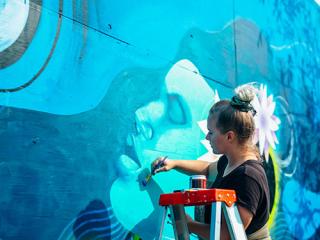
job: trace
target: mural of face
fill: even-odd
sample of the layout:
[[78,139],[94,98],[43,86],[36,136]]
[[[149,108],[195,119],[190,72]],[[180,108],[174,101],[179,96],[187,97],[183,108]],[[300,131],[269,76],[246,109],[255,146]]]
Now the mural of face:
[[[159,193],[188,186],[186,179],[176,173],[159,174],[155,176],[145,189],[138,185],[145,176],[154,157],[167,155],[171,158],[196,158],[205,151],[198,139],[205,139],[198,127],[197,121],[206,118],[208,88],[198,71],[213,83],[218,82],[226,88],[218,89],[223,94],[228,92],[230,88],[248,81],[257,81],[268,85],[283,107],[281,117],[282,126],[277,149],[271,160],[280,167],[281,181],[281,199],[275,223],[271,228],[275,239],[318,239],[320,234],[319,205],[319,175],[320,167],[318,154],[320,150],[319,75],[319,0],[305,1],[256,1],[248,7],[245,1],[205,1],[200,4],[195,1],[134,1],[80,1],[0,0],[0,75],[1,151],[0,174],[2,184],[0,214],[0,238],[53,239],[71,218],[76,217],[61,234],[61,239],[80,238],[89,229],[94,233],[102,221],[95,221],[98,225],[91,225],[94,219],[100,220],[109,217],[103,226],[111,239],[123,239],[127,232],[114,216],[119,218],[126,228],[132,229],[148,240],[161,213],[157,203]],[[162,88],[161,97],[138,108],[129,102],[130,113],[136,112],[136,129],[127,134],[127,124],[119,121],[114,126],[114,121],[123,116],[119,109],[123,104],[123,96],[117,88],[113,96],[109,89],[118,75],[138,66],[148,71],[131,74],[148,79],[147,73],[164,65],[172,65],[172,59],[190,59],[180,61],[172,67]],[[125,91],[138,99],[139,90],[134,93],[130,85]],[[114,214],[108,199],[110,184],[112,204],[115,208]],[[122,151],[123,139],[127,141],[129,151]],[[84,215],[98,210],[99,214],[91,218]],[[198,126],[206,133],[206,125],[202,120]],[[207,141],[201,140],[208,151],[212,151]],[[89,225],[81,234],[79,230],[85,223]],[[114,164],[119,172],[115,177]]]
[[138,109],[135,114],[136,118],[136,127],[135,132],[128,134],[128,144],[132,146],[137,157],[138,161],[134,161],[130,156],[122,155],[118,162],[118,166],[120,174],[119,178],[114,182],[110,193],[111,203],[116,216],[123,225],[139,235],[144,239],[152,239],[159,230],[161,218],[161,210],[158,206],[158,198],[161,193],[166,192],[171,192],[177,189],[187,189],[189,184],[187,176],[174,171],[172,171],[154,176],[145,188],[141,185],[141,181],[145,178],[149,170],[151,162],[157,157],[167,155],[173,159],[196,159],[206,151],[199,141],[205,137],[199,127],[197,122],[201,120],[206,119],[208,111],[214,99],[214,93],[202,77],[194,72],[199,72],[197,68],[188,60],[181,60],[172,67],[166,76],[165,81],[160,98]]

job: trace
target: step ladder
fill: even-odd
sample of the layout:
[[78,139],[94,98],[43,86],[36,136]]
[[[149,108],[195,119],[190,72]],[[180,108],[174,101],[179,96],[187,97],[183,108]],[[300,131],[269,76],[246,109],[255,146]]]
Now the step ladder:
[[185,213],[184,206],[212,205],[210,235],[210,240],[220,240],[221,218],[221,209],[223,211],[226,221],[231,238],[235,240],[245,240],[247,239],[243,225],[236,204],[236,194],[234,190],[218,189],[192,189],[188,190],[176,191],[172,193],[160,195],[159,204],[165,208],[162,220],[160,232],[158,240],[162,240],[162,234],[168,209],[170,209],[172,223],[176,240],[189,240],[190,238]]

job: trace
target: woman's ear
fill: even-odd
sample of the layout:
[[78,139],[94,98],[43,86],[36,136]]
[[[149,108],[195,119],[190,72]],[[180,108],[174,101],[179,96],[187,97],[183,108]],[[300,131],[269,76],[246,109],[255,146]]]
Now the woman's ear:
[[229,142],[233,142],[236,136],[234,132],[232,131],[228,131],[226,134],[227,141]]

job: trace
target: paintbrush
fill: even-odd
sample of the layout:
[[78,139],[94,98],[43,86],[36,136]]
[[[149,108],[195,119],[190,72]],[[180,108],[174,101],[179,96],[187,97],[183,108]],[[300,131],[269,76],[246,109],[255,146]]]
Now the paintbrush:
[[146,178],[142,181],[142,185],[145,187],[147,185],[150,180],[152,176],[153,175],[154,175],[156,170],[164,165],[165,160],[169,157],[167,156],[166,156],[162,158],[162,160],[157,163],[152,169],[151,173],[148,174]]

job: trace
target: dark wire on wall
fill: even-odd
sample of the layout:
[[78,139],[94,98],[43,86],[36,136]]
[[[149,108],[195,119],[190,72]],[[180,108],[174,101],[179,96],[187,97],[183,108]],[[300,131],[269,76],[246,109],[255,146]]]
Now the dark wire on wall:
[[[156,58],[164,60],[169,63],[174,64],[176,63],[164,57],[154,53],[150,53],[150,50],[145,50],[138,47],[131,43],[120,38],[107,33],[97,28],[84,23],[74,18],[64,15],[62,10],[60,8],[60,11],[58,12],[54,10],[41,6],[42,9],[45,9],[52,12],[57,14],[66,19],[77,23],[85,27],[103,35],[116,41],[127,46],[133,47],[137,49],[138,51],[142,52],[146,52],[151,55],[155,56]],[[222,81],[215,79],[209,76],[204,75],[189,69],[184,66],[178,65],[181,68],[188,71],[194,73],[192,74],[197,74],[201,76],[205,79],[216,83],[230,89],[233,89],[233,87],[227,84]],[[37,11],[41,10],[38,8],[34,8],[31,4],[30,7]]]
[[235,67],[234,74],[234,78],[237,86],[238,84],[238,73],[237,56],[237,52],[236,35],[236,28],[235,17],[236,19],[235,12],[235,0],[231,1],[233,2],[233,33],[234,39],[233,37],[234,53],[234,63]]

